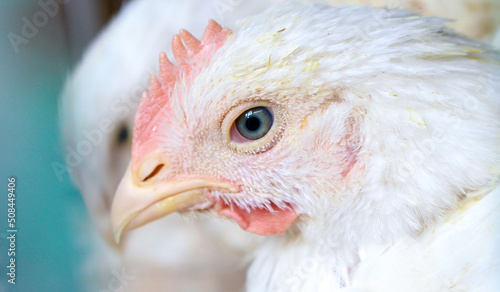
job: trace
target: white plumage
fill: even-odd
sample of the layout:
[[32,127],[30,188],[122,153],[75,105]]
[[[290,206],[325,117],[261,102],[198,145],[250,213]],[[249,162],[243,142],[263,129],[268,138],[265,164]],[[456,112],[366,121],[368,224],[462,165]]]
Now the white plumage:
[[[315,219],[299,223],[300,236],[269,240],[268,247],[261,247],[250,270],[248,291],[337,291],[357,288],[369,291],[497,291],[500,287],[499,250],[500,246],[499,197],[497,182],[499,174],[500,77],[498,52],[445,30],[438,19],[417,18],[403,11],[370,10],[362,9],[290,8],[276,14],[272,28],[258,28],[258,24],[238,35],[239,40],[228,46],[228,52],[242,52],[238,48],[243,39],[256,39],[260,32],[291,26],[289,39],[288,44],[301,44],[294,52],[296,62],[307,61],[307,56],[316,56],[320,64],[313,74],[290,73],[305,77],[295,86],[300,86],[310,78],[314,78],[316,88],[325,86],[340,96],[341,104],[329,107],[322,115],[328,116],[308,126],[310,139],[303,139],[303,149],[316,148],[307,141],[331,139],[346,131],[345,126],[353,116],[361,119],[354,133],[360,135],[358,172],[352,183],[340,186],[324,198],[311,200],[323,186],[317,187],[299,200],[300,210]],[[329,18],[331,22],[322,29],[312,29]],[[297,24],[289,24],[289,19],[301,16]],[[319,169],[316,162],[306,173]],[[288,157],[301,157],[299,153],[288,153]],[[328,153],[318,153],[318,157],[328,157]],[[327,137],[317,138],[320,131]],[[301,273],[300,267],[311,271]]]
[[[249,272],[247,291],[495,291],[499,289],[499,194],[497,187],[500,167],[500,55],[491,47],[461,36],[446,28],[442,19],[421,17],[404,10],[317,6],[293,4],[278,7],[244,21],[206,65],[194,57],[195,75],[182,64],[174,83],[168,72],[160,72],[163,84],[151,81],[150,97],[144,97],[142,114],[137,119],[132,162],[115,197],[112,214],[117,233],[130,224],[136,226],[172,210],[168,205],[170,198],[179,198],[178,210],[207,209],[236,220],[242,228],[261,234],[278,234],[287,228],[284,234],[268,238],[258,250]],[[267,107],[274,117],[274,123],[262,138],[247,141],[235,132],[235,120],[249,109],[257,110]],[[149,102],[160,99],[164,110],[145,119]],[[184,37],[189,56],[196,56],[198,44],[190,45]],[[196,196],[196,203],[185,205],[187,194]],[[183,184],[192,178],[193,187]],[[176,54],[176,60],[189,64]]]

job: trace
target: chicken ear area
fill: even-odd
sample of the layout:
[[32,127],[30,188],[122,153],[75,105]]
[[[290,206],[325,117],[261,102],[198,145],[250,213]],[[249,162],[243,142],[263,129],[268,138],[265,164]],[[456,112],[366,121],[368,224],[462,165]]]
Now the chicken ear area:
[[276,235],[284,233],[296,219],[298,215],[292,207],[288,205],[286,209],[281,209],[272,203],[271,206],[272,211],[266,208],[255,208],[248,211],[235,205],[230,206],[222,202],[222,208],[217,213],[221,216],[230,218],[236,221],[243,230],[260,235]]

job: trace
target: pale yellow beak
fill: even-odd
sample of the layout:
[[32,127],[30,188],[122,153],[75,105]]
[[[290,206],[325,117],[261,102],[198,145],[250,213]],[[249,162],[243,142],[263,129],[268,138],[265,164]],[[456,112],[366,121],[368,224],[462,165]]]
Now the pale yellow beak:
[[170,181],[140,182],[134,177],[130,164],[125,174],[121,181],[113,200],[111,211],[111,218],[114,238],[117,244],[123,233],[142,226],[177,211],[199,210],[209,208],[213,205],[212,201],[208,199],[206,195],[210,189],[221,189],[231,192],[236,192],[237,188],[227,183],[213,179],[203,178],[176,179]]

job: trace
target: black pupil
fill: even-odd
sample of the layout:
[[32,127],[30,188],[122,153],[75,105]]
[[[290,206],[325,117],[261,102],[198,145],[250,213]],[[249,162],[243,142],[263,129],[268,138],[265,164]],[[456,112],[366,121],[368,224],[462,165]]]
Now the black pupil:
[[253,132],[259,129],[261,125],[261,123],[259,119],[255,117],[250,117],[250,118],[246,120],[245,125],[248,130]]

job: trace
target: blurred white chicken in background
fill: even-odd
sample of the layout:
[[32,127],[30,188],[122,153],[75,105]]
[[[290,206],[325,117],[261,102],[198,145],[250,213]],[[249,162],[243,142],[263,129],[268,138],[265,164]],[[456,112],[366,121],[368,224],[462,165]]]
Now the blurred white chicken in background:
[[[187,223],[179,215],[172,215],[131,233],[117,250],[112,245],[109,213],[114,193],[130,159],[130,142],[133,117],[138,105],[142,92],[146,90],[150,75],[157,73],[158,54],[163,51],[171,55],[171,36],[183,28],[200,37],[210,17],[215,19],[225,27],[233,27],[236,21],[261,11],[279,0],[255,1],[201,1],[136,0],[128,4],[89,47],[81,62],[68,79],[62,98],[62,123],[68,154],[73,157],[72,178],[82,193],[93,221],[107,241],[100,240],[91,227],[86,231],[94,235],[96,248],[93,258],[88,261],[92,279],[101,278],[97,288],[106,287],[113,271],[127,265],[135,278],[126,286],[126,291],[157,291],[161,290],[182,291],[236,291],[241,290],[245,272],[244,255],[256,245],[259,239],[242,231],[231,223],[218,220],[195,220]],[[426,15],[440,16],[457,20],[449,25],[473,37],[489,40],[498,24],[499,5],[497,1],[456,1],[406,0],[395,1],[359,0],[328,0],[333,5],[367,3],[411,8]],[[92,143],[92,150],[84,153],[82,144]]]

